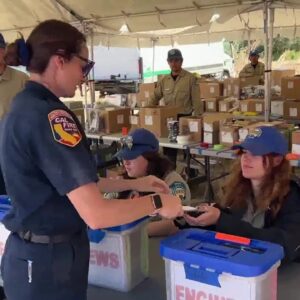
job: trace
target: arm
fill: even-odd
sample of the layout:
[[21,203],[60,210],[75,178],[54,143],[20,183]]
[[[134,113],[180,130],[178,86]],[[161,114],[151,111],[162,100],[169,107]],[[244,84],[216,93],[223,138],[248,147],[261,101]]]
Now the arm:
[[142,192],[152,192],[169,193],[169,188],[167,184],[162,180],[154,176],[147,176],[142,178],[134,179],[116,179],[102,178],[98,183],[99,190],[102,192],[119,192],[129,190],[134,190]]
[[161,79],[157,84],[156,89],[155,87],[154,93],[151,97],[149,101],[149,105],[152,106],[157,106],[159,104],[159,100],[163,97],[162,86],[162,80],[164,79]]
[[[89,226],[93,229],[104,228],[128,223],[145,216],[153,213],[154,209],[151,195],[133,199],[121,200],[106,200],[100,194],[96,183],[89,183],[73,190],[67,194],[71,202],[81,217],[86,223]],[[159,211],[160,215],[167,218],[172,218],[182,214],[181,204],[179,199],[171,195],[161,194],[161,196],[163,206]]]

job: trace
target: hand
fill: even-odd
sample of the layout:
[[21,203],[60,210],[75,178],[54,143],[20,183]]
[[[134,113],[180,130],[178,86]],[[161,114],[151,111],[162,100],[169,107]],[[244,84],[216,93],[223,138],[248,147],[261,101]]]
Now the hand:
[[133,184],[132,189],[141,192],[149,192],[160,193],[169,194],[170,190],[167,184],[162,180],[152,175],[147,176],[136,179],[130,181]]
[[203,204],[199,206],[198,207],[199,211],[203,212],[205,212],[196,218],[190,216],[186,214],[183,216],[187,223],[192,226],[207,226],[216,224],[220,216],[221,212],[218,208],[211,206],[207,204]]
[[181,202],[180,198],[172,195],[162,194],[160,194],[160,195],[162,202],[162,207],[158,212],[159,215],[167,219],[173,219],[177,217],[183,216],[183,211]]

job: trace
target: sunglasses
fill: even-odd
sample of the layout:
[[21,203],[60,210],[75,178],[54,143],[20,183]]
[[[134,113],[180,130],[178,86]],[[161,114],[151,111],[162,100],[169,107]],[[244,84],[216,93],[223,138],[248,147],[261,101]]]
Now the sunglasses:
[[[72,55],[78,58],[86,63],[83,67],[82,65],[82,72],[84,77],[87,77],[89,73],[95,64],[95,62],[91,60],[85,58],[77,54],[74,54]],[[60,56],[64,58],[66,58],[66,55],[64,50],[60,49],[58,50],[57,50],[55,54]]]
[[95,64],[95,62],[91,60],[85,58],[77,54],[73,55],[75,56],[86,63],[82,68],[82,72],[84,77],[87,77],[90,71],[91,71]]

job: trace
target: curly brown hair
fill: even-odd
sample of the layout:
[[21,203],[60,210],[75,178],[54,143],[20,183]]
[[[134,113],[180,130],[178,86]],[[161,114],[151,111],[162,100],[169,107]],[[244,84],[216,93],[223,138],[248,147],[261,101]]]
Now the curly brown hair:
[[[284,157],[278,166],[274,164],[274,159],[276,155],[273,154],[263,155],[263,161],[266,171],[266,175],[260,187],[260,192],[255,201],[255,206],[257,210],[264,211],[270,208],[273,219],[275,218],[282,205],[285,200],[285,197],[288,193],[290,189],[291,169],[289,162]],[[239,156],[233,164],[231,172],[228,179],[225,183],[221,190],[222,195],[220,195],[220,205],[225,208],[228,207],[235,209],[247,208],[247,200],[253,192],[250,179],[243,177],[241,166],[241,157]]]

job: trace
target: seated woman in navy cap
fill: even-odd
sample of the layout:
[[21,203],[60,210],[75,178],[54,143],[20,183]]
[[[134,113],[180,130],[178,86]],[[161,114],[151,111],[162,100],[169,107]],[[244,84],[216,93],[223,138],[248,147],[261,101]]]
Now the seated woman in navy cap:
[[[184,205],[189,205],[191,198],[190,190],[187,184],[184,180],[174,169],[172,162],[166,157],[162,156],[159,152],[159,142],[153,133],[143,128],[139,128],[131,132],[128,136],[121,139],[121,142],[123,146],[121,150],[117,153],[118,158],[122,159],[125,170],[124,178],[138,178],[150,175],[154,175],[166,182],[170,189],[170,193],[179,197]],[[150,224],[148,229],[149,235],[164,235],[170,232],[164,233],[164,227],[163,222],[155,222],[156,224]],[[125,191],[127,192],[122,192],[117,195],[114,193],[113,198],[129,198],[141,195],[141,193],[136,191]],[[106,197],[110,197],[112,195],[106,195]]]
[[285,249],[285,260],[294,260],[299,256],[300,236],[300,188],[296,181],[292,179],[289,162],[284,158],[288,151],[288,144],[283,135],[275,127],[260,127],[247,136],[244,142],[232,148],[238,149],[238,158],[235,162],[227,182],[222,190],[222,196],[218,205],[211,205],[205,204],[198,207],[204,213],[195,218],[184,214],[185,221],[191,226],[199,226],[204,227],[221,232],[280,244]]

